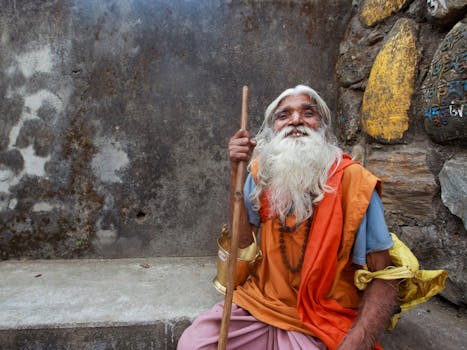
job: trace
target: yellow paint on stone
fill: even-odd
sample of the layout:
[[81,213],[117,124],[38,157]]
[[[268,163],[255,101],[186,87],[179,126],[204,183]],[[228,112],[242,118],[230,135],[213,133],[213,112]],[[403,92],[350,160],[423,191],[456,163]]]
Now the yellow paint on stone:
[[388,142],[402,138],[404,133],[409,128],[409,112],[414,86],[414,80],[415,72],[419,58],[419,54],[416,45],[416,36],[413,21],[406,19],[400,19],[388,35],[388,40],[378,54],[374,62],[362,102],[362,123],[365,133],[377,139]]
[[364,25],[371,26],[384,19],[391,16],[394,13],[400,10],[405,4],[409,0],[365,0],[364,4],[360,13],[360,19]]

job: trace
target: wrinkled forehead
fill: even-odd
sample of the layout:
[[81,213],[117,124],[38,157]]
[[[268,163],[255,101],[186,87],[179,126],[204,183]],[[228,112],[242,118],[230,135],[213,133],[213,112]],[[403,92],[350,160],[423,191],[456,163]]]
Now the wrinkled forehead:
[[316,105],[316,101],[315,101],[308,95],[303,93],[299,93],[297,94],[293,94],[286,96],[281,100],[279,102],[277,106],[274,111],[275,112],[282,109],[290,107],[298,107],[312,105]]

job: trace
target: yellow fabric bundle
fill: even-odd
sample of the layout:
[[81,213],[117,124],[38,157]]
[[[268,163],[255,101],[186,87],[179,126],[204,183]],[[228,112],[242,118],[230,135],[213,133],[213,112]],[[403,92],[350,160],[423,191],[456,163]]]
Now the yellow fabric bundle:
[[[391,233],[394,244],[389,251],[392,261],[395,266],[391,266],[379,271],[371,272],[365,269],[357,270],[355,274],[355,284],[360,290],[364,290],[374,277],[387,280],[396,279],[403,279],[399,286],[399,301],[402,313],[419,304],[425,302],[445,288],[445,281],[448,276],[447,272],[443,270],[419,270],[419,264],[417,259],[411,251],[395,234]],[[400,317],[400,313],[395,315],[392,319],[389,329],[393,329]]]

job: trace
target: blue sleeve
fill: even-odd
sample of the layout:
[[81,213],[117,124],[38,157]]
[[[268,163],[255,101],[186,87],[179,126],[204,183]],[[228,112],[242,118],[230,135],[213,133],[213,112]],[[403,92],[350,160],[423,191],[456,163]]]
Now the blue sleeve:
[[376,191],[374,191],[365,215],[358,229],[354,246],[352,259],[355,264],[362,265],[366,265],[366,254],[377,251],[385,250],[390,248],[393,246],[393,242],[384,219],[384,209],[381,201]]
[[244,186],[244,202],[246,207],[249,220],[250,224],[254,225],[258,227],[260,226],[260,217],[258,211],[257,211],[253,208],[253,204],[251,200],[250,199],[250,194],[255,190],[256,186],[253,177],[251,173],[249,173],[246,179]]

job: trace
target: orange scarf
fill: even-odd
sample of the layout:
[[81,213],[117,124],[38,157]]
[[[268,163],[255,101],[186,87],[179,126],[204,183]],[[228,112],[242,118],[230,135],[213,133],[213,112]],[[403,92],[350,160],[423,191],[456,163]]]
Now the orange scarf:
[[[344,169],[354,163],[349,156],[344,154],[342,161],[336,170],[331,170],[327,184],[336,190],[330,193],[326,193],[315,212],[309,240],[306,250],[306,257],[302,269],[302,278],[298,296],[298,312],[303,322],[319,339],[323,341],[330,350],[335,350],[354,322],[358,311],[343,306],[333,299],[329,299],[329,293],[333,288],[336,276],[339,272],[338,255],[340,246],[342,242],[342,237],[344,222],[343,216],[342,189],[341,183]],[[381,349],[379,345],[374,349]]]

